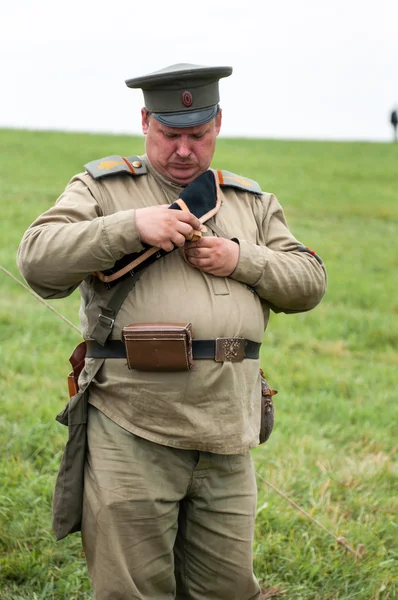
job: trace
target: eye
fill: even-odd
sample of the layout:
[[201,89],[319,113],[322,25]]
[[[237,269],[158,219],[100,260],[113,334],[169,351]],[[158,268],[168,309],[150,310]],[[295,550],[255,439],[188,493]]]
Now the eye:
[[166,132],[164,132],[164,135],[167,139],[172,140],[177,139],[179,137],[178,134]]
[[199,140],[203,138],[205,134],[205,132],[202,133],[192,134],[192,139],[197,140]]

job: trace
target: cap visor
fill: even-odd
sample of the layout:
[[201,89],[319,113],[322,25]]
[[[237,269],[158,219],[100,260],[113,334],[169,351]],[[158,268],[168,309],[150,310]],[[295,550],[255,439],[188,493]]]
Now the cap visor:
[[201,109],[194,111],[185,111],[173,113],[153,113],[154,118],[162,124],[169,127],[182,128],[193,127],[207,123],[215,117],[217,113],[217,105],[209,108]]

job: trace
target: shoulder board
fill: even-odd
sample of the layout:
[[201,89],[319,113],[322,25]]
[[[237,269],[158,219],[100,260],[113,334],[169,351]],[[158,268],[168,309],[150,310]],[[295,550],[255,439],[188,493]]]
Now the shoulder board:
[[148,173],[145,163],[138,156],[124,157],[117,155],[114,155],[92,161],[84,165],[85,169],[95,180],[106,176],[125,172],[131,175],[140,175]]
[[223,170],[222,171],[218,171],[219,179],[221,187],[229,186],[233,187],[249,192],[256,194],[262,194],[262,191],[258,183],[252,180],[230,172]]

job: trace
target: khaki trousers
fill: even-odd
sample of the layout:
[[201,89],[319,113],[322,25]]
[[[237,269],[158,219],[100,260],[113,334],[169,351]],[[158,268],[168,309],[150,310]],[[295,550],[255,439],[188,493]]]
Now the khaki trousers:
[[256,484],[250,455],[220,455],[161,446],[131,434],[110,420],[98,410],[90,406],[88,425],[88,454],[86,464],[82,535],[89,573],[97,600],[257,600],[261,591],[252,571],[252,549],[256,499]]

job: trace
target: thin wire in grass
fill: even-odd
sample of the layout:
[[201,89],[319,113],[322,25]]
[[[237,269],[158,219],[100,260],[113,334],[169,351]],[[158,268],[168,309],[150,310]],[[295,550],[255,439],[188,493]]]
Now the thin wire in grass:
[[31,294],[39,301],[58,316],[61,319],[81,335],[80,331],[74,324],[61,314],[55,309],[47,302],[32,290],[24,283],[17,278],[10,272],[2,266],[0,264],[0,270],[2,271]]
[[307,512],[302,508],[293,500],[271,483],[264,478],[256,471],[257,477],[264,483],[282,497],[296,509],[324,531],[335,539],[336,542],[344,547],[348,551],[353,554],[357,558],[361,558],[362,555],[359,549],[363,547],[361,544],[358,546],[358,551],[357,551],[350,547],[350,546],[345,538],[341,536],[337,536],[326,527],[319,521],[313,517]]

